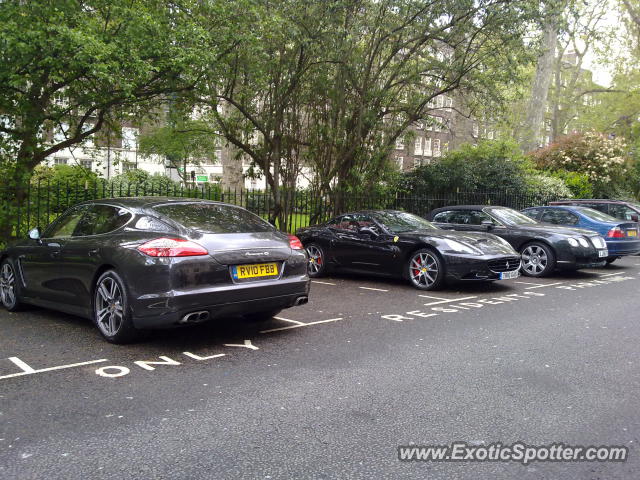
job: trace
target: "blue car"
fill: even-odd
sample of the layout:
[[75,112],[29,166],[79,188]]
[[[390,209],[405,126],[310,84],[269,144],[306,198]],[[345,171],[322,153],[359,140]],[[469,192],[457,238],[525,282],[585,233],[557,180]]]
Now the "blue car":
[[623,256],[640,254],[639,223],[623,221],[594,209],[578,206],[542,206],[523,209],[522,213],[541,222],[559,225],[584,228],[597,232],[605,239],[609,255],[606,260],[608,264]]

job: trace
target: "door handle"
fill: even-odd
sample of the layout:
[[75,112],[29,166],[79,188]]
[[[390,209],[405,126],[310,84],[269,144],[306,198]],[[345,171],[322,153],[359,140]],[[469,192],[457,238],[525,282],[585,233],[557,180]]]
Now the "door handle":
[[98,253],[98,249],[93,249],[95,250],[90,250],[88,253],[89,256],[96,256]]
[[50,255],[53,258],[58,258],[60,255],[60,250],[55,250],[57,251],[52,251]]

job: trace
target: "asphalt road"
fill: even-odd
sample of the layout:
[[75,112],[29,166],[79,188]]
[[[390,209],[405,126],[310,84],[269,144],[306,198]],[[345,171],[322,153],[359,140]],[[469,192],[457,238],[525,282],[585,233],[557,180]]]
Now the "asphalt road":
[[[604,269],[565,274],[539,280],[521,279],[484,285],[456,285],[442,291],[422,294],[401,282],[337,275],[313,283],[310,304],[282,312],[281,317],[262,324],[230,319],[193,328],[153,333],[135,345],[116,346],[105,343],[87,321],[40,309],[14,314],[0,311],[0,478],[5,479],[221,479],[358,478],[499,479],[638,479],[640,470],[637,445],[640,440],[640,351],[640,257],[632,257]],[[631,449],[626,463],[553,463],[399,462],[398,445],[440,445],[463,440],[475,446],[519,441],[539,445],[561,442],[572,445],[624,445]]]

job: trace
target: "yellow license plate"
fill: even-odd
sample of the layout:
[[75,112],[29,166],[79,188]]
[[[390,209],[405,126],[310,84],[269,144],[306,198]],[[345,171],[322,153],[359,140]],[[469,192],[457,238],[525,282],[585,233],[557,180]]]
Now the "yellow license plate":
[[251,264],[234,266],[232,269],[233,279],[239,279],[278,276],[278,267],[276,263],[266,263],[264,264]]
[[628,230],[627,233],[628,236],[632,237],[636,237],[638,236],[637,231],[633,230]]

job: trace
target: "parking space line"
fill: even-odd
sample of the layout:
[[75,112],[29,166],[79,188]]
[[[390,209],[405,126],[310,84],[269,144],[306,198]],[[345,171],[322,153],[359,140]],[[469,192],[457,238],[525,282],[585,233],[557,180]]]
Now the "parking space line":
[[424,298],[429,298],[435,300],[447,300],[439,297],[430,296],[421,294],[417,295]]
[[312,283],[321,284],[335,286],[336,284],[331,282],[321,281],[313,280],[311,281]]
[[294,325],[290,326],[271,329],[260,331],[260,333],[269,333],[273,332],[286,330],[298,328],[310,326],[319,324],[335,322],[339,321],[343,319],[343,317],[338,317],[338,318],[306,323],[302,323],[299,325]]
[[599,274],[598,275],[602,277],[613,276],[622,274],[619,272],[614,272],[616,273]]
[[301,322],[285,318],[276,316],[272,318],[279,320],[296,324],[301,325],[306,325],[302,322]]
[[514,283],[530,285],[538,286],[543,284],[529,282],[517,281],[514,282]]
[[0,375],[0,380],[5,379],[28,375],[52,371],[77,367],[93,364],[105,362],[108,360],[106,359],[102,359],[78,363],[59,366],[40,369],[34,369],[23,362],[19,358],[15,357],[11,357],[8,359],[23,370],[22,372],[1,376]]
[[457,302],[477,298],[477,296],[468,296],[470,297],[465,297],[453,299],[436,301],[435,302],[425,303],[424,306],[429,306],[446,303]]
[[390,290],[385,289],[375,288],[367,287],[363,287],[361,286],[358,288],[362,289],[376,291],[387,292]]
[[525,289],[530,289],[543,288],[553,286],[560,285],[564,282],[554,282],[556,283],[544,284],[538,284],[537,286],[525,287]]

